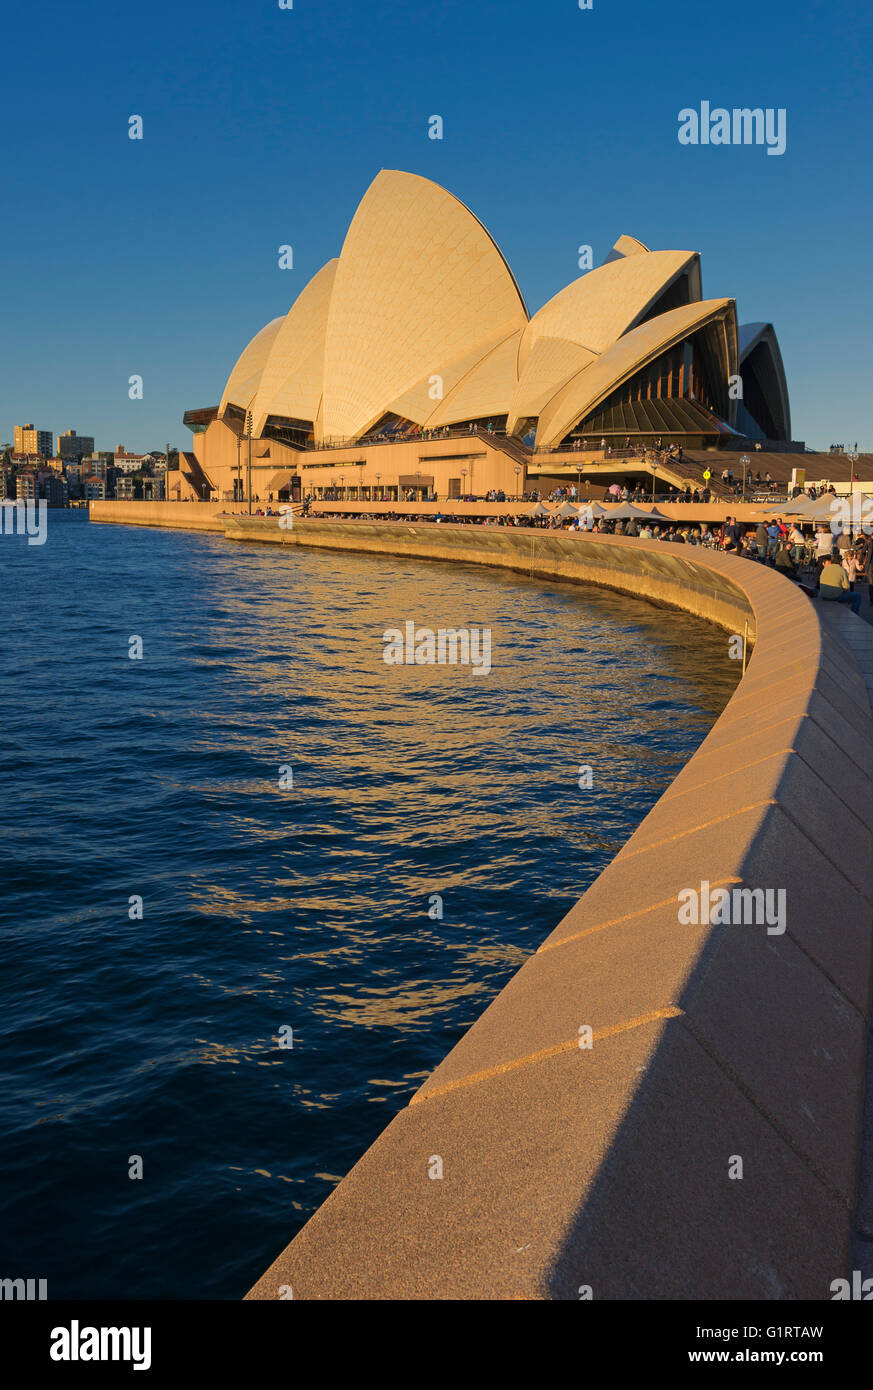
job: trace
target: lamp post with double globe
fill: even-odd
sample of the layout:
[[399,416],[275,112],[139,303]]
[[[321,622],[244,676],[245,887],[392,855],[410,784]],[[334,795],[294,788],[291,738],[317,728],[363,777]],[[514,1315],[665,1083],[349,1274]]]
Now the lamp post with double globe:
[[246,417],[246,429],[248,448],[247,482],[248,498],[248,514],[252,514],[252,441],[253,419],[252,412],[248,411]]
[[740,459],[740,463],[743,469],[742,494],[742,499],[745,503],[746,491],[747,470],[751,463],[749,456],[744,454]]
[[856,441],[854,447],[846,451],[846,455],[849,462],[850,479],[849,482],[849,526],[854,529],[853,510],[853,492],[855,477],[855,468],[858,458],[858,445]]

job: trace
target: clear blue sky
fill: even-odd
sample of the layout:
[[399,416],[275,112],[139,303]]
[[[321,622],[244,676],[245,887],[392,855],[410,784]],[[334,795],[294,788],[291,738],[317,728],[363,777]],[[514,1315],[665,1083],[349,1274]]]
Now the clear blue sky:
[[[274,0],[61,4],[6,7],[2,93],[4,204],[0,228],[0,444],[19,422],[95,434],[98,448],[191,446],[183,409],[216,404],[233,363],[250,336],[287,308],[313,273],[338,251],[357,202],[380,167],[405,169],[438,180],[471,207],[499,242],[532,312],[578,273],[576,247],[590,242],[598,263],[621,231],[656,247],[701,251],[704,296],[734,295],[742,321],[772,320],[779,336],[791,391],[794,436],[817,446],[855,441],[873,448],[871,218],[871,11],[844,0],[738,0],[730,5],[601,0],[582,12],[576,0],[406,0],[297,0],[288,12]],[[677,112],[704,99],[715,105],[787,108],[787,152],[774,158],[761,147],[679,146]],[[295,270],[279,270],[276,251],[283,242],[294,246]],[[144,400],[129,401],[127,381],[134,372],[144,377]],[[444,141],[427,139],[427,117],[444,117]],[[128,140],[129,115],[144,117],[144,140]]]

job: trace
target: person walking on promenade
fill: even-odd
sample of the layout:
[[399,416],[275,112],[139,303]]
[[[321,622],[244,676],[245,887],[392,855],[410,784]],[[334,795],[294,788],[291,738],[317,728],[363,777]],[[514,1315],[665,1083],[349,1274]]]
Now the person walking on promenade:
[[788,538],[791,549],[792,559],[796,566],[801,562],[805,553],[805,541],[803,533],[800,527],[795,523],[791,528]]
[[815,540],[817,558],[830,557],[833,551],[834,545],[833,536],[829,528],[824,524],[820,524],[817,530]]
[[842,558],[842,567],[846,574],[849,581],[849,589],[853,594],[855,591],[855,584],[861,573],[858,563],[858,558],[854,550],[843,551]]
[[819,598],[825,601],[849,602],[853,613],[858,614],[860,607],[860,594],[850,592],[848,577],[844,568],[833,559],[827,559],[823,565],[819,579]]
[[873,589],[871,589],[871,562],[873,562],[873,541],[869,536],[862,534],[857,538],[856,553],[858,564],[858,577],[866,582],[868,586],[868,601],[873,605]]

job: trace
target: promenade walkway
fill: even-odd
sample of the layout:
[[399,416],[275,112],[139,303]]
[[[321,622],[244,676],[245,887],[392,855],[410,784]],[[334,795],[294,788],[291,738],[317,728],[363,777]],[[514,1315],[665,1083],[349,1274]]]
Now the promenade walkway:
[[[865,1098],[858,1185],[858,1196],[852,1242],[853,1268],[861,1270],[864,1279],[873,1277],[873,1030],[868,1024]],[[873,708],[873,606],[866,602],[866,596],[859,616],[853,615],[847,606],[823,603],[817,604],[823,625],[832,636],[852,657],[862,676]]]

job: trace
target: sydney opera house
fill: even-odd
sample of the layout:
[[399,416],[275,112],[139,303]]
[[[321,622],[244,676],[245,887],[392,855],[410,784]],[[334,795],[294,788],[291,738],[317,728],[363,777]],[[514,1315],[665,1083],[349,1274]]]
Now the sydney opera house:
[[323,265],[288,310],[265,325],[239,355],[217,405],[185,412],[195,438],[168,479],[169,497],[219,500],[300,498],[375,500],[479,495],[494,487],[513,497],[531,483],[566,478],[616,471],[622,454],[659,440],[694,448],[741,448],[790,441],[789,399],[779,346],[771,323],[739,324],[733,298],[703,299],[699,253],[683,250],[651,250],[633,237],[621,235],[603,264],[575,279],[531,317],[511,270],[483,224],[453,195],[425,178],[399,171],[381,171],[359,204],[338,257]]

